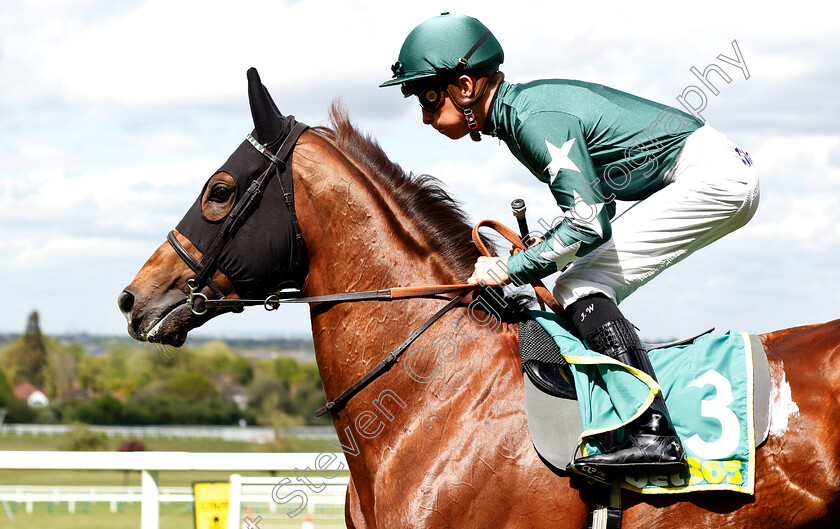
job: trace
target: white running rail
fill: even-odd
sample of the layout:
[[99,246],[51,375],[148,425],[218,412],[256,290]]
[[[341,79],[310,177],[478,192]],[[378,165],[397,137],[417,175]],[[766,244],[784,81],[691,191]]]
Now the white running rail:
[[[273,428],[261,426],[116,426],[89,425],[91,431],[102,432],[111,437],[161,438],[180,439],[214,439],[219,440],[263,443],[272,441],[275,437]],[[65,435],[73,431],[74,426],[61,424],[4,424],[0,420],[0,436],[17,435],[51,436]],[[330,440],[338,440],[333,425],[305,426],[285,427],[280,430],[281,436],[303,439]]]
[[[236,528],[241,524],[239,509],[242,501],[269,502],[274,498],[271,493],[256,494],[252,491],[242,490],[242,485],[262,485],[265,490],[275,487],[283,478],[243,477],[239,472],[276,471],[282,475],[313,468],[329,469],[329,476],[348,468],[343,453],[205,453],[183,452],[79,452],[57,451],[0,451],[0,469],[17,470],[128,470],[141,472],[141,485],[138,496],[134,490],[118,487],[122,492],[112,490],[93,493],[97,501],[128,501],[139,500],[141,504],[141,529],[159,529],[159,506],[161,501],[192,501],[192,492],[185,494],[183,490],[161,490],[158,481],[159,471],[232,471],[229,518]],[[28,490],[29,501],[91,501],[90,487],[85,487],[89,492],[75,491],[63,495],[60,487],[40,487],[43,491],[27,486],[27,491],[6,482],[0,489],[0,501],[22,501]],[[318,479],[328,485],[332,493],[317,501],[330,503],[343,500],[343,491],[348,478],[336,477],[328,480]]]

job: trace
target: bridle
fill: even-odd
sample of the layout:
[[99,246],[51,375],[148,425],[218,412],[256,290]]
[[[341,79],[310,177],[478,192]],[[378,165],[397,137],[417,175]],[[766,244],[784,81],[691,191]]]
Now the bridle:
[[[284,303],[337,303],[374,300],[381,301],[414,298],[447,299],[447,304],[430,317],[381,362],[337,397],[315,412],[317,416],[339,409],[351,398],[375,379],[390,369],[398,359],[423,332],[450,310],[461,303],[472,291],[483,287],[477,285],[467,284],[400,287],[370,291],[350,292],[305,297],[301,296],[301,288],[308,266],[307,252],[295,211],[291,168],[286,165],[299,137],[309,127],[301,123],[296,123],[277,151],[273,154],[249,133],[247,140],[270,161],[269,167],[251,183],[241,199],[226,218],[210,247],[200,260],[196,260],[177,239],[174,230],[167,235],[167,240],[182,259],[196,275],[187,282],[190,292],[186,305],[194,315],[202,315],[211,309],[225,308],[240,313],[246,306],[263,305],[266,310],[274,310]],[[216,262],[221,251],[257,207],[271,177],[277,173],[285,203],[289,209],[296,241],[292,279],[298,291],[273,294],[264,299],[227,299],[210,277],[217,267]],[[480,239],[478,227],[486,226],[496,230],[521,249],[525,248],[516,234],[504,226],[493,221],[481,221],[473,229],[473,241],[483,255],[493,255]],[[559,309],[559,307],[542,284],[538,282],[543,292],[534,284],[538,297],[542,298],[544,292]],[[206,284],[218,299],[211,299],[199,291]],[[440,294],[457,293],[457,297],[449,298]]]
[[[173,229],[168,233],[167,240],[179,256],[196,275],[188,280],[189,294],[186,304],[192,313],[199,316],[207,313],[209,309],[224,308],[240,313],[247,306],[262,305],[268,310],[275,310],[283,303],[334,303],[372,300],[383,301],[412,298],[441,298],[440,294],[456,292],[460,293],[454,298],[443,297],[449,302],[428,319],[378,365],[335,399],[315,413],[320,416],[328,411],[341,406],[373,380],[388,370],[418,337],[449,310],[461,303],[469,293],[479,287],[467,284],[453,285],[438,285],[419,287],[398,287],[374,291],[350,292],[317,296],[302,297],[300,292],[308,265],[307,251],[295,211],[291,170],[287,163],[299,137],[309,127],[301,123],[296,123],[277,151],[272,153],[251,135],[247,136],[248,141],[271,162],[269,167],[251,184],[226,218],[208,250],[200,260],[195,259],[178,240]],[[256,208],[273,174],[277,174],[292,221],[295,239],[293,279],[297,292],[281,292],[260,300],[226,298],[211,277],[217,266],[217,260],[221,251]],[[217,298],[212,300],[200,291],[205,284]]]
[[[295,240],[293,252],[294,262],[291,280],[299,292],[308,266],[307,251],[295,211],[294,202],[294,189],[291,172],[286,163],[293,150],[300,135],[310,127],[298,122],[294,126],[276,152],[272,153],[250,134],[246,135],[248,142],[270,161],[269,165],[259,177],[253,180],[243,195],[226,218],[209,248],[199,261],[194,258],[178,240],[174,230],[168,233],[167,240],[181,258],[196,275],[187,282],[190,291],[187,304],[191,312],[196,315],[204,315],[207,311],[208,297],[199,291],[206,285],[219,300],[227,299],[211,278],[217,267],[217,260],[221,251],[257,207],[273,175],[277,174],[284,200],[291,217]],[[240,313],[243,307],[233,306],[232,310]],[[196,307],[197,300],[204,307]],[[278,290],[282,290],[282,284]]]

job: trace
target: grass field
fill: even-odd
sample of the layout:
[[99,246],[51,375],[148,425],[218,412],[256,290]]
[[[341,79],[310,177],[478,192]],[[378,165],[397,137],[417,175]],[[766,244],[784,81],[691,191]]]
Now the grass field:
[[[271,451],[271,445],[245,442],[230,442],[219,440],[196,439],[192,440],[176,439],[152,438],[144,440],[147,450],[158,451],[222,452],[262,452]],[[63,440],[61,436],[36,436],[28,434],[21,435],[11,434],[0,434],[0,450],[59,450]],[[330,446],[331,441],[296,439],[283,439],[280,446],[284,452],[319,452],[327,450],[334,451]],[[110,438],[110,449],[115,450],[122,438]]]
[[[86,506],[77,505],[75,514],[69,514],[65,503],[52,505],[36,502],[32,515],[27,514],[21,504],[11,504],[15,523],[11,523],[4,511],[0,508],[0,527],[31,529],[138,529],[141,523],[140,504],[121,504],[116,513],[111,513],[108,503],[97,503]],[[194,521],[191,504],[162,504],[160,510],[160,529],[189,529],[193,527]]]
[[[10,523],[2,506],[0,506],[0,528],[53,529],[138,529],[140,525],[140,503],[120,503],[116,513],[111,513],[109,503],[76,504],[74,514],[68,513],[68,503],[33,503],[33,514],[27,514],[24,503],[8,504],[16,521],[14,525]],[[7,486],[21,485],[56,486],[140,486],[140,472],[103,471],[0,470],[0,485]],[[160,451],[217,452],[268,452],[273,446],[255,443],[206,440],[144,439],[147,450]],[[3,450],[33,450],[33,457],[37,457],[37,451],[58,450],[63,438],[59,436],[0,435],[0,458]],[[195,481],[228,481],[231,473],[223,471],[164,471],[159,473],[159,484],[163,487],[177,486],[188,487]],[[160,506],[160,529],[188,529],[194,527],[192,504],[162,504]],[[301,517],[290,519],[282,513],[270,513],[266,504],[247,506],[264,519],[259,525],[260,529],[301,528]],[[283,451],[313,452],[336,451],[329,441],[290,439],[276,447]],[[316,528],[343,527],[343,510],[336,507],[316,515]],[[280,475],[273,472],[247,472],[252,476],[262,475],[269,476]],[[113,449],[119,444],[120,438],[112,439]]]
[[[23,512],[22,506],[18,506],[13,514],[16,523],[12,525],[0,507],[0,527],[28,529],[139,529],[141,520],[139,503],[121,505],[117,513],[111,513],[107,504],[99,503],[89,506],[88,512],[82,512],[82,507],[78,506],[75,514],[69,515],[65,504],[53,506],[51,513],[44,504],[38,504],[31,516]],[[194,529],[194,517],[191,504],[160,504],[160,529]],[[303,524],[303,516],[290,518],[281,513],[269,513],[263,504],[262,511],[254,505],[254,521],[258,515],[261,519],[258,524],[260,529],[300,529]],[[343,508],[336,507],[329,509],[316,508],[314,516],[315,529],[333,529],[344,528]]]

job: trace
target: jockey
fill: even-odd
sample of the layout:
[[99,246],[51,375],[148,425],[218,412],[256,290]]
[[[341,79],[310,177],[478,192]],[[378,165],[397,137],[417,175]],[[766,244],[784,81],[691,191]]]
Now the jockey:
[[[562,270],[552,291],[590,348],[655,377],[650,361],[633,325],[623,315],[616,305],[672,264],[749,222],[758,206],[758,183],[748,155],[721,133],[684,112],[607,87],[582,81],[553,79],[519,84],[508,83],[499,69],[504,57],[502,47],[492,33],[475,18],[445,13],[422,22],[408,35],[392,68],[393,77],[379,86],[401,85],[403,95],[419,97],[423,121],[453,140],[469,135],[477,142],[483,134],[502,139],[516,158],[550,190],[560,209],[558,216],[536,244],[507,258],[480,257],[468,282],[496,286],[512,283],[522,285]],[[659,391],[648,409],[626,427],[625,441],[605,448],[605,453],[580,457],[571,465],[578,470],[594,469],[611,475],[629,468],[661,474],[679,473],[685,469],[686,456]],[[614,221],[617,200],[638,202]]]

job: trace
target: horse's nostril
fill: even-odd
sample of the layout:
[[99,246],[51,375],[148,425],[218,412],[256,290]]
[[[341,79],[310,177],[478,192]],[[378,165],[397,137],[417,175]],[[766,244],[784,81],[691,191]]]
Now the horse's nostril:
[[130,313],[133,307],[135,298],[132,294],[124,290],[118,297],[118,305],[120,309],[123,313]]

